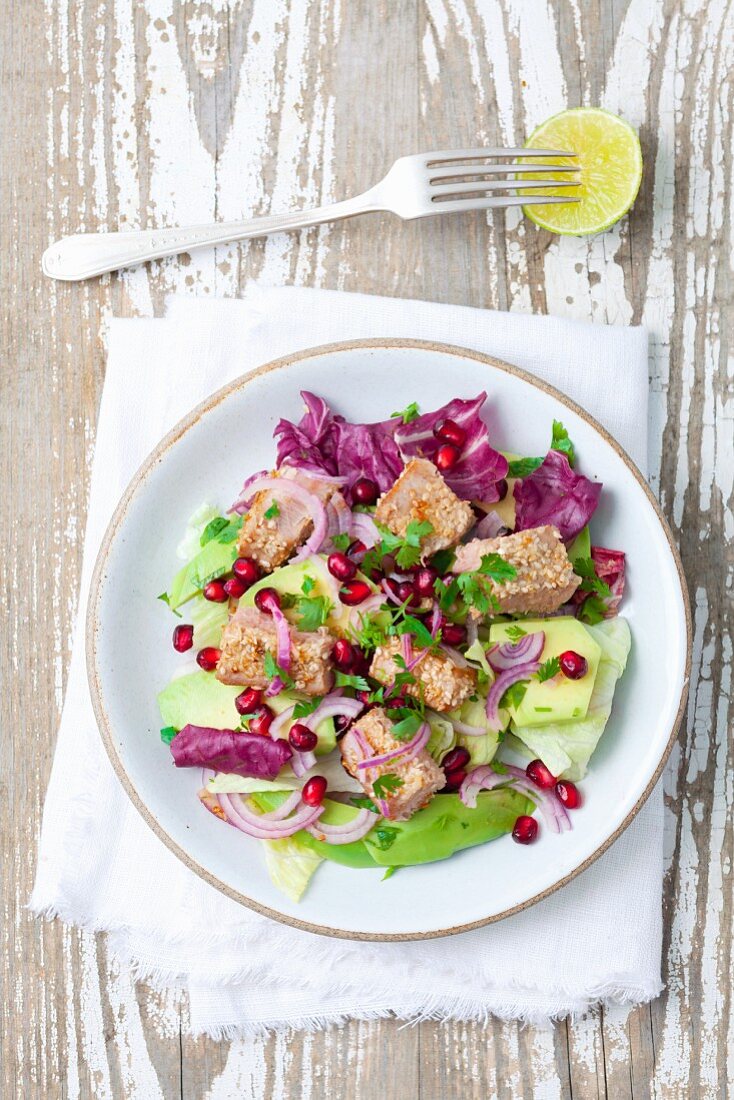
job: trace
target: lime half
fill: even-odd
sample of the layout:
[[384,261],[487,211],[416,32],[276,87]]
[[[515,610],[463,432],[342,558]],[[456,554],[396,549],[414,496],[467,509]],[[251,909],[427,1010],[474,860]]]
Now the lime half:
[[[524,213],[537,225],[557,234],[572,235],[592,235],[609,228],[629,210],[637,195],[642,177],[642,157],[638,134],[627,122],[612,113],[596,108],[578,108],[564,111],[552,117],[537,128],[526,142],[526,147],[555,149],[577,153],[576,158],[520,158],[521,163],[580,165],[579,188],[544,188],[536,194],[580,198],[581,202],[543,205],[524,205]],[[575,177],[563,172],[545,173],[543,178],[567,180]],[[522,174],[526,181],[537,177]]]

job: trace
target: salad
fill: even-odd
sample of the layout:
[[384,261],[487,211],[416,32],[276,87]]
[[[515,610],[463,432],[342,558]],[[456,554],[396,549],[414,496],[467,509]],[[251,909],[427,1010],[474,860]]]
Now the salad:
[[543,832],[564,833],[583,799],[578,785],[605,728],[631,645],[629,626],[618,613],[625,586],[625,554],[592,544],[590,528],[603,486],[580,472],[572,439],[557,420],[535,457],[501,452],[493,446],[482,414],[486,393],[423,414],[415,402],[378,424],[350,424],[315,395],[304,391],[305,412],[299,423],[278,422],[275,469],[251,474],[227,512],[205,504],[191,519],[177,552],[183,563],[161,598],[178,617],[172,646],[191,657],[159,695],[162,735],[176,767],[200,769],[202,806],[225,824],[261,841],[272,880],[296,901],[324,859],[353,868],[384,868],[386,878],[400,868],[440,860],[508,833],[519,845],[535,842]]

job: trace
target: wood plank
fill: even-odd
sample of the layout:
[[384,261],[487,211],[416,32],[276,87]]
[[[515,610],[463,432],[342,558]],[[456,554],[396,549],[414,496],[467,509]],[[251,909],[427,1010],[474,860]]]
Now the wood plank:
[[[0,244],[3,260],[2,348],[7,349],[0,384],[2,469],[14,472],[0,501],[2,591],[12,595],[0,642],[2,690],[0,834],[6,895],[0,973],[0,1079],[4,1095],[59,1096],[370,1097],[718,1097],[730,1079],[732,866],[731,714],[732,420],[728,362],[731,309],[732,13],[725,0],[657,0],[529,5],[523,0],[432,0],[394,6],[385,0],[222,0],[210,5],[169,0],[46,0],[45,7],[8,0],[0,36],[0,78],[8,110],[0,118]],[[152,312],[170,291],[237,295],[252,277],[506,308],[545,310],[604,321],[647,324],[652,333],[651,475],[680,540],[696,609],[695,677],[688,718],[668,779],[665,971],[669,990],[650,1007],[601,1011],[549,1031],[509,1024],[354,1023],[327,1032],[220,1043],[186,1036],[186,1004],[136,983],[109,958],[103,938],[31,920],[23,908],[32,884],[34,849],[69,655],[94,426],[104,367],[104,315]],[[480,214],[406,225],[378,218],[202,253],[77,287],[45,283],[37,259],[48,240],[72,229],[238,216],[342,197],[375,181],[396,155],[421,148],[516,140],[564,103],[601,102],[640,125],[648,171],[630,221],[594,241],[556,240],[512,214],[496,220]],[[29,625],[53,647],[27,647]]]

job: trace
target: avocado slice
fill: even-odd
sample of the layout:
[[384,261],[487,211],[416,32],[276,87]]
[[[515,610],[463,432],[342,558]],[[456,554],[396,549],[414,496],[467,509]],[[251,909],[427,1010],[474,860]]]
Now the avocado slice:
[[179,570],[171,584],[167,603],[174,610],[194,597],[210,581],[230,571],[237,554],[235,542],[223,542],[213,539],[206,544],[193,559]]
[[587,524],[579,533],[568,547],[567,552],[569,558],[573,563],[578,559],[588,559],[591,555],[591,542],[589,526]]
[[548,723],[585,718],[588,710],[601,655],[601,648],[584,625],[570,615],[549,619],[523,620],[519,622],[495,623],[491,626],[489,636],[490,645],[506,643],[512,639],[507,633],[521,627],[527,634],[541,631],[545,632],[545,644],[540,660],[545,662],[567,650],[573,650],[586,658],[589,670],[581,680],[570,680],[560,674],[542,683],[535,678],[528,681],[525,694],[520,704],[507,707],[511,716],[517,726],[540,726]]
[[[295,835],[323,858],[354,868],[381,866],[388,867],[410,866],[442,860],[463,849],[485,843],[511,831],[517,817],[533,810],[532,802],[523,795],[511,789],[498,789],[479,793],[476,809],[467,808],[456,793],[437,796],[423,809],[404,822],[392,822],[376,818],[375,828],[361,841],[343,845],[331,845],[303,831]],[[327,824],[341,824],[353,819],[358,812],[356,808],[326,799],[322,820]],[[250,796],[262,811],[275,809],[288,797],[288,792],[258,792]]]
[[[209,672],[197,671],[173,679],[157,696],[163,724],[179,730],[188,723],[218,729],[238,729],[240,718],[234,704],[235,698],[245,689],[240,685],[225,685]],[[326,754],[335,748],[336,738],[333,718],[327,718],[319,724],[316,730],[319,740],[315,751],[317,755]],[[278,714],[307,697],[292,691],[285,691],[267,700],[269,706]],[[282,737],[287,735],[295,719],[284,727]]]

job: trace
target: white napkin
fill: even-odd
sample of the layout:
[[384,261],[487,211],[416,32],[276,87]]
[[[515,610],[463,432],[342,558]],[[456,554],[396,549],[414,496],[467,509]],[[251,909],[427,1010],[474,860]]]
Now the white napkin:
[[[641,1002],[660,992],[663,806],[659,788],[618,842],[584,874],[545,901],[496,925],[441,941],[375,945],[328,939],[275,923],[230,901],[184,867],[146,827],[116,780],[96,730],[84,670],[83,631],[80,625],[73,655],[57,749],[45,809],[32,909],[90,929],[110,931],[110,948],[139,975],[189,991],[193,1033],[228,1036],[284,1026],[317,1027],[347,1019],[384,1016],[482,1019],[491,1014],[538,1022],[587,1009],[593,1002]],[[562,388],[605,424],[643,469],[646,465],[647,337],[642,329],[585,325],[564,320],[315,290],[252,288],[243,301],[173,298],[166,319],[111,320],[109,336],[109,360],[98,425],[78,622],[83,623],[90,573],[101,537],[121,492],[145,455],[187,410],[225,382],[269,360],[304,347],[357,337],[417,337],[472,347],[517,364]]]

